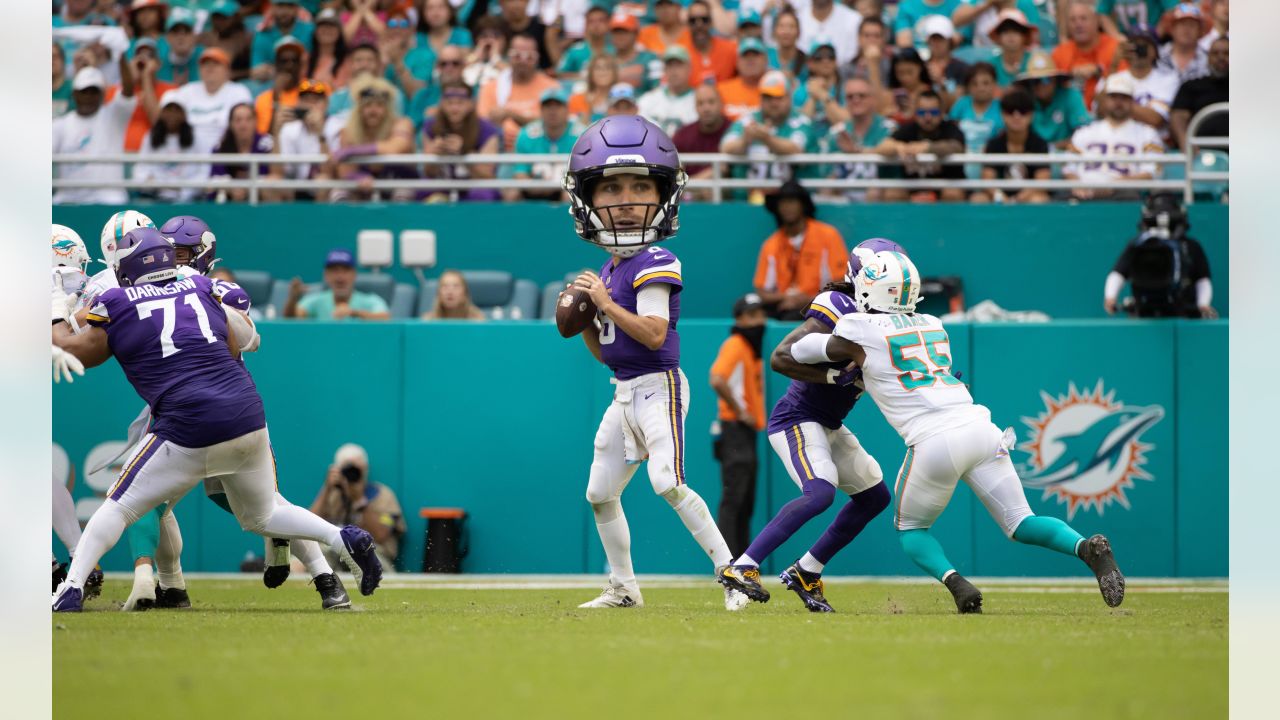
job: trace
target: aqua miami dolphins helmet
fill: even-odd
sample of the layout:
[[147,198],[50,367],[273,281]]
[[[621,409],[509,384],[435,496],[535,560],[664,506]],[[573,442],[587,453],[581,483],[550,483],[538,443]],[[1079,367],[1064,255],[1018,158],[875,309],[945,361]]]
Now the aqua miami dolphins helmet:
[[154,222],[147,216],[135,210],[125,210],[116,213],[105,223],[100,238],[100,243],[103,254],[103,261],[114,269],[116,265],[116,250],[126,234],[135,229],[142,227],[155,228]]
[[81,237],[72,229],[63,225],[52,224],[52,267],[69,267],[84,271],[91,259],[86,246]]
[[919,300],[920,286],[920,275],[912,261],[900,252],[883,251],[863,260],[863,266],[854,283],[854,300],[860,312],[875,311],[885,313],[913,313]]
[[[679,229],[678,213],[680,199],[687,179],[673,142],[657,125],[639,116],[611,116],[596,122],[579,137],[572,150],[569,166],[563,181],[563,187],[570,197],[570,211],[578,236],[620,257],[632,257],[646,246],[673,237]],[[602,178],[618,174],[636,174],[654,178],[658,187],[658,202],[645,204],[645,217],[652,217],[646,225],[618,229],[613,226],[612,212],[621,205],[593,207],[592,196]]]

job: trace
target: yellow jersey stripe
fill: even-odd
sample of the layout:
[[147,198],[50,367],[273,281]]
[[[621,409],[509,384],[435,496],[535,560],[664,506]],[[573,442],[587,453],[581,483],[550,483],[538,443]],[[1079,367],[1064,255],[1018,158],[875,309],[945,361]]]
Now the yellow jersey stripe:
[[810,306],[810,310],[817,311],[824,315],[834,324],[838,322],[838,317],[831,311],[827,308],[816,303],[812,303]]
[[673,271],[657,271],[637,276],[633,283],[633,288],[637,288],[646,281],[658,278],[670,278],[682,282],[680,274]]

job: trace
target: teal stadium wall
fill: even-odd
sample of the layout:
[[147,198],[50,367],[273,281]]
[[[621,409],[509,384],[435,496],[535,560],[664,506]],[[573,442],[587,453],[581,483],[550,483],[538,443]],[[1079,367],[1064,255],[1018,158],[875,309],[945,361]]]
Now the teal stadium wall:
[[[1055,319],[1104,317],[1101,300],[1104,277],[1135,230],[1140,208],[1135,202],[1072,205],[1020,206],[914,205],[909,204],[820,206],[819,218],[838,227],[849,245],[878,235],[901,241],[926,276],[960,275],[970,304],[987,298],[1010,310],[1043,310]],[[354,246],[356,232],[363,228],[434,229],[438,234],[440,268],[501,269],[542,284],[561,278],[566,272],[602,263],[602,253],[574,237],[564,205],[524,204],[391,205],[138,205],[158,222],[177,214],[196,214],[207,220],[220,239],[219,254],[229,268],[265,270],[282,279],[298,275],[308,281],[320,280],[323,251],[334,245]],[[760,245],[775,227],[764,207],[733,203],[718,206],[692,204],[682,208],[682,234],[670,244],[682,261],[687,286],[682,306],[685,317],[725,317],[737,296],[749,290]],[[1204,246],[1219,290],[1215,302],[1222,315],[1227,315],[1227,207],[1200,203],[1189,208],[1193,234]],[[58,206],[53,220],[72,227],[86,239],[95,255],[102,225],[117,208],[97,206]],[[412,281],[409,272],[397,268],[399,279]]]
[[[584,494],[596,425],[611,397],[607,371],[593,362],[579,340],[563,341],[548,322],[347,324],[262,322],[263,349],[247,361],[265,400],[282,493],[299,504],[311,503],[338,444],[354,440],[370,453],[373,478],[392,486],[405,506],[409,528],[402,557],[406,569],[419,567],[424,526],[416,511],[423,506],[461,506],[470,513],[470,555],[463,566],[467,572],[597,573],[605,567]],[[1094,452],[1103,439],[1082,450],[1070,438],[1124,409],[1159,407],[1162,417],[1137,437],[1146,460],[1115,482],[1124,494],[1099,507],[1077,506],[1071,521],[1081,532],[1110,534],[1126,573],[1139,576],[1227,576],[1227,322],[1084,320],[1032,325],[951,326],[953,363],[1000,426],[1015,426],[1021,442],[1032,440],[1030,423],[1043,416],[1047,399],[1102,390],[1108,406],[1078,399],[1046,425],[1045,453]],[[121,440],[141,405],[114,361],[70,385],[54,386],[54,436],[77,468],[76,499],[91,502],[94,494],[82,474],[87,455],[102,443]],[[1078,576],[1083,568],[1069,559],[1007,542],[968,489],[960,488],[936,529],[966,575]],[[687,423],[687,476],[713,509],[720,499],[718,467],[712,459],[710,431],[716,403],[706,378],[715,353],[727,332],[728,320],[682,320],[683,367],[693,388]],[[705,573],[711,569],[667,505],[651,493],[642,469],[625,495],[637,571],[648,573]],[[262,541],[240,531],[233,518],[203,498],[198,487],[176,509],[186,537],[184,567],[191,571],[235,571],[246,553],[262,553]],[[888,511],[829,566],[832,574],[917,575],[897,546]],[[848,424],[882,465],[891,487],[903,454],[902,444],[868,398],[853,411]],[[756,530],[797,491],[763,441]],[[842,502],[770,557],[768,570],[776,571],[807,549]],[[1070,508],[1042,490],[1027,489],[1034,511],[1066,518]],[[103,561],[107,569],[124,570],[131,566],[123,543]],[[771,404],[784,391],[786,379],[769,371],[766,392]],[[790,327],[771,324],[765,346],[774,347]],[[1099,277],[1080,286],[1063,285],[1096,297]],[[308,243],[292,243],[292,256],[312,259]],[[686,260],[687,275],[714,274]],[[1031,455],[1020,448],[1013,460],[1026,465]]]

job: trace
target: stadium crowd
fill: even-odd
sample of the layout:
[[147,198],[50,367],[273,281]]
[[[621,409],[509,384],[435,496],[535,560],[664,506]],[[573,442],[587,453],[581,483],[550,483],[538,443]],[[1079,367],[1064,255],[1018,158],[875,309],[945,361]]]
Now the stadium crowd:
[[[564,153],[587,125],[608,114],[641,114],[667,130],[681,152],[723,152],[744,157],[725,169],[733,177],[767,179],[809,178],[1046,179],[1054,175],[1095,181],[1159,176],[1160,168],[1144,163],[1014,164],[938,163],[952,153],[1080,153],[1121,155],[1183,149],[1191,116],[1209,104],[1228,100],[1229,0],[849,0],[281,0],[55,0],[53,4],[53,153],[86,156],[138,153],[130,176],[155,182],[190,181],[208,186],[137,191],[133,196],[166,201],[247,199],[248,191],[219,184],[249,177],[250,165],[147,162],[147,155],[201,154],[325,155],[328,161],[256,165],[259,175],[280,180],[343,179],[356,181],[355,189],[263,189],[263,200],[400,201],[562,199],[559,190],[378,191],[374,178],[560,178],[558,163],[378,165],[360,161],[367,156],[427,153],[444,155]],[[975,191],[948,187],[927,190],[823,189],[822,195],[853,200],[1044,202],[1052,196],[1043,190]],[[126,168],[116,164],[59,163],[55,177],[111,183],[125,179]],[[776,158],[797,153],[876,153],[897,162],[789,165]],[[53,201],[123,204],[130,195],[120,187],[58,189]],[[1222,114],[1202,126],[1206,136],[1228,136],[1228,118]],[[716,167],[687,167],[691,177],[709,178]],[[1111,196],[1106,190],[1076,190],[1076,199]]]

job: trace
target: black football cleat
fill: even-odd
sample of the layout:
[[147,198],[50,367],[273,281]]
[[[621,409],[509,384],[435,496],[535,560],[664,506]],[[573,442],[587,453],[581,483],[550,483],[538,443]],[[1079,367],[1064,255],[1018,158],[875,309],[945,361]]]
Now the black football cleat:
[[191,607],[190,599],[186,589],[172,588],[165,588],[157,586],[154,608],[159,609],[186,609]]
[[1077,551],[1078,556],[1088,565],[1095,575],[1105,603],[1110,607],[1117,607],[1123,602],[1125,591],[1125,579],[1118,567],[1108,540],[1101,533],[1087,539]]
[[313,582],[322,599],[322,606],[323,610],[340,609],[346,609],[351,607],[350,599],[337,575],[333,573],[327,573],[313,577]]
[[95,566],[85,581],[83,597],[85,601],[98,597],[101,593],[104,582],[104,576],[100,566]]
[[779,577],[785,586],[797,594],[810,612],[818,612],[829,613],[835,611],[826,599],[824,593],[824,585],[820,575],[813,575],[805,572],[794,564],[784,571]]
[[725,565],[716,569],[717,581],[725,587],[741,592],[753,601],[767,603],[770,597],[769,593],[760,582],[760,575],[758,567],[743,565],[744,566]]
[[58,587],[67,578],[68,563],[58,563],[55,559],[52,564],[52,592],[56,592]]
[[269,589],[277,588],[287,580],[290,574],[290,540],[280,538],[272,538],[270,555],[266,558],[266,564],[263,574],[263,584]]
[[979,590],[967,580],[954,571],[943,583],[952,594],[960,614],[982,614],[982,596]]

